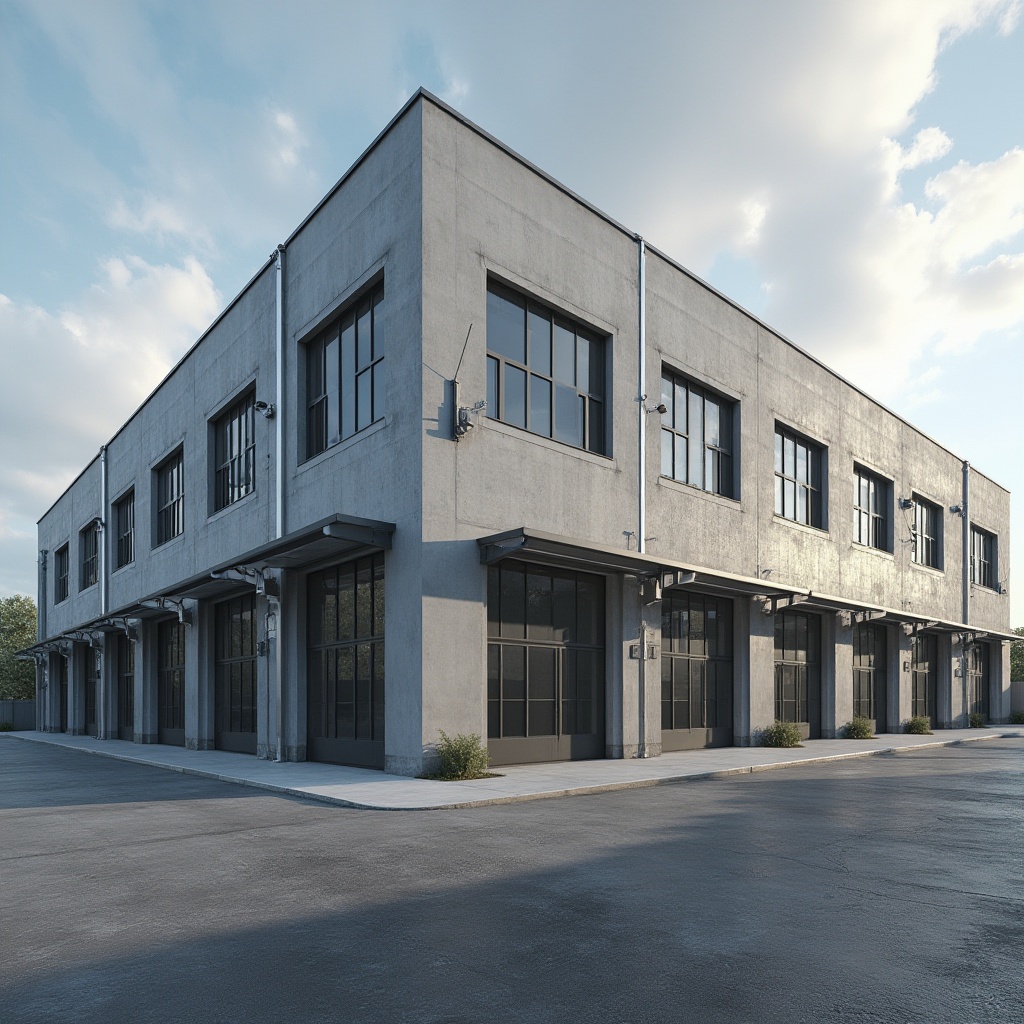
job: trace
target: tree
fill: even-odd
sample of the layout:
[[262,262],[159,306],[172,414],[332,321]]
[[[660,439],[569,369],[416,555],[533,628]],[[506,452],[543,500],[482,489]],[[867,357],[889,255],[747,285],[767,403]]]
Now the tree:
[[[1011,675],[1011,681],[1024,681],[1024,639],[1011,643],[1010,659],[1011,665],[1010,669]],[[1024,627],[1017,627],[1012,631],[1019,636],[1024,637]]]
[[35,670],[32,661],[15,660],[14,653],[35,644],[37,637],[37,613],[34,601],[22,594],[0,599],[0,699],[30,699],[35,697]]

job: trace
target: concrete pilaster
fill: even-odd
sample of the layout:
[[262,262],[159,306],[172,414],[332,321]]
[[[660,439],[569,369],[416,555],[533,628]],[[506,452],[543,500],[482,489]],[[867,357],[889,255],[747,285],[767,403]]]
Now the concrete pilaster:
[[890,627],[890,642],[889,649],[893,651],[891,679],[895,679],[895,685],[890,687],[889,714],[889,733],[901,733],[905,724],[912,717],[913,707],[912,701],[913,693],[912,660],[913,637],[905,634],[902,627]]
[[[307,745],[307,644],[306,621],[307,590],[304,576],[298,572],[279,571],[277,576],[279,597],[277,602],[267,602],[267,612],[263,626],[267,642],[266,671],[267,678],[266,719],[266,748],[261,756],[274,758],[277,752],[277,695],[279,685],[281,693],[283,733],[282,756],[286,761],[305,761]],[[275,676],[276,644],[281,644],[280,664],[282,677],[279,683]],[[389,716],[390,686],[391,681],[386,667],[385,717]],[[386,634],[389,629],[391,593],[389,588],[385,602]],[[385,586],[391,587],[386,561]],[[386,663],[389,656],[389,645],[385,639]],[[386,725],[385,744],[388,740],[390,725]],[[395,623],[395,634],[402,636]]]
[[194,750],[208,750],[214,748],[214,725],[213,644],[213,607],[207,602],[189,602],[187,606],[191,612],[191,625],[185,625],[185,747]]
[[118,681],[117,650],[118,634],[104,633],[100,642],[100,671],[97,686],[97,738],[104,739],[117,738],[118,732],[117,717]]
[[749,676],[749,732],[739,738],[741,745],[747,746],[757,744],[760,731],[774,724],[775,714],[774,616],[763,612],[760,603],[753,602],[748,605],[749,625],[748,650]]
[[750,746],[750,657],[749,632],[751,615],[759,610],[750,600],[738,599],[733,602],[734,609],[733,628],[733,691],[732,696],[734,744],[740,746]]
[[937,636],[936,651],[937,671],[936,678],[936,721],[939,727],[947,728],[952,726],[953,718],[954,685],[957,680],[954,670],[958,667],[955,650],[949,634],[944,633]]
[[69,683],[68,698],[68,732],[73,735],[83,735],[85,731],[85,675],[87,668],[86,659],[92,657],[92,649],[87,645],[76,641],[72,644],[68,676]]
[[1006,643],[992,643],[990,647],[991,680],[990,685],[990,719],[994,722],[1007,722],[1011,712],[1010,644]]
[[848,617],[841,613],[832,617],[835,639],[830,660],[829,648],[823,647],[822,659],[829,659],[832,672],[834,700],[834,715],[831,725],[831,734],[834,738],[853,717],[853,625]]
[[139,636],[136,643],[135,660],[134,739],[137,743],[158,743],[157,634],[156,623],[152,620],[141,620],[139,627]]

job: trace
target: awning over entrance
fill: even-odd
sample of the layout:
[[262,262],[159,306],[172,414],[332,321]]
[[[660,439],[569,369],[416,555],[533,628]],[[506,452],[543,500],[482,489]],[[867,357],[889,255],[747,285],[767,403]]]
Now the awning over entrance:
[[722,596],[746,596],[764,601],[763,608],[767,614],[790,607],[813,611],[849,612],[858,619],[892,622],[911,627],[915,631],[926,630],[967,634],[971,639],[1010,642],[1021,639],[1016,634],[923,615],[787,585],[684,563],[654,555],[604,546],[573,538],[545,533],[526,527],[478,538],[482,565],[491,565],[511,557],[598,571],[619,573],[658,581],[663,590],[679,587],[691,587]]
[[395,524],[336,513],[304,528],[263,544],[200,573],[162,589],[140,600],[40,642],[18,653],[30,657],[59,649],[61,641],[80,639],[80,635],[94,631],[109,632],[127,631],[127,620],[159,617],[182,612],[181,602],[185,599],[206,599],[237,590],[241,582],[255,582],[264,570],[301,568],[330,559],[356,557],[367,552],[391,549]]

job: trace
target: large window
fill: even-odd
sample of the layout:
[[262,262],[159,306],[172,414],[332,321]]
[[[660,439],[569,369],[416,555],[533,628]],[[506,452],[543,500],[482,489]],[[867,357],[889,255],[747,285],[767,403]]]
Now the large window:
[[734,496],[732,453],[733,403],[669,371],[662,373],[662,403],[667,408],[661,419],[661,474],[711,492],[730,497]]
[[970,532],[970,582],[991,589],[998,589],[996,536],[972,524]]
[[117,542],[116,567],[120,568],[134,561],[135,553],[134,535],[135,519],[135,496],[133,488],[114,504],[114,517]]
[[967,714],[980,714],[987,719],[989,714],[988,687],[989,679],[989,656],[988,645],[983,643],[975,643],[967,648]]
[[544,305],[492,282],[488,286],[487,333],[487,416],[593,453],[608,454],[605,427],[605,354],[607,339]]
[[69,597],[69,547],[66,543],[54,553],[54,604],[60,603]]
[[257,622],[255,593],[248,593],[215,605],[215,742],[217,749],[256,754],[257,682]]
[[816,616],[786,610],[776,615],[774,635],[775,699],[775,717],[777,721],[797,723],[805,737],[814,738],[820,735],[820,622]]
[[558,760],[604,756],[604,718],[603,714],[605,621],[604,580],[600,576],[511,561],[488,568],[488,654],[487,695],[489,748],[494,763]]
[[913,637],[911,652],[912,676],[912,717],[927,717],[934,727],[936,720],[936,684],[938,663],[937,658],[937,641],[934,635],[922,635]]
[[687,593],[665,593],[662,602],[661,678],[662,682],[662,734],[663,750],[732,744],[732,679],[733,657],[731,601]]
[[854,627],[853,634],[853,715],[874,720],[876,732],[884,732],[886,715],[886,637],[884,627],[863,623]]
[[99,530],[98,524],[94,522],[81,531],[79,535],[80,564],[79,583],[79,589],[83,590],[97,583],[98,574]]
[[184,529],[183,484],[183,451],[180,449],[156,469],[157,520],[156,525],[156,544],[160,545],[183,533]]
[[775,433],[775,514],[792,521],[820,528],[824,527],[822,493],[823,468],[825,457],[823,448],[776,424]]
[[889,529],[891,498],[891,490],[889,482],[861,467],[855,465],[853,489],[853,540],[858,544],[884,550],[890,550]]
[[942,523],[941,510],[938,506],[914,494],[913,527],[913,562],[938,569],[942,568],[941,536],[940,532]]
[[385,662],[384,641],[385,583],[383,554],[378,553],[311,574],[308,578],[308,735],[310,759],[383,768],[384,764],[385,702]]
[[185,655],[185,626],[177,620],[169,620],[158,623],[158,742],[184,746]]
[[214,456],[215,466],[214,489],[214,510],[219,510],[237,501],[255,489],[255,395],[250,393],[234,404],[214,422]]
[[306,345],[306,457],[310,458],[382,418],[384,409],[382,361],[384,353],[384,337],[381,313],[384,289],[382,284],[358,300]]

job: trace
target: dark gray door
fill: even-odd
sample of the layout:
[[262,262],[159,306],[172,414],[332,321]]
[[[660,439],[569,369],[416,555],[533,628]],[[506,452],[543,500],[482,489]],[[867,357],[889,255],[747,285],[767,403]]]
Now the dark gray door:
[[97,736],[97,689],[99,670],[99,653],[90,647],[85,654],[85,674],[84,678],[85,698],[85,729],[87,735]]
[[853,634],[853,715],[871,720],[875,733],[888,732],[887,709],[887,649],[885,627],[865,623],[857,625]]
[[976,643],[968,649],[967,660],[968,714],[981,714],[986,721],[989,717],[989,697],[988,693],[989,673],[988,644]]
[[775,616],[774,645],[775,677],[775,717],[777,721],[794,723],[799,727],[803,738],[821,738],[820,629],[820,621],[816,615],[784,610]]
[[185,629],[183,624],[175,620],[160,622],[158,628],[158,742],[184,747]]
[[215,745],[217,749],[253,754],[257,752],[256,727],[256,694],[257,682],[256,641],[256,594],[246,594],[217,604],[215,611]]
[[134,677],[135,651],[134,644],[128,636],[120,635],[117,642],[118,676],[118,738],[130,741],[134,740]]
[[912,645],[912,717],[927,717],[933,730],[937,726],[937,640],[935,636],[922,635],[914,637]]

